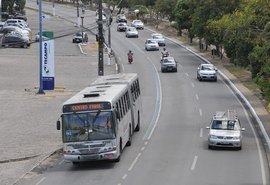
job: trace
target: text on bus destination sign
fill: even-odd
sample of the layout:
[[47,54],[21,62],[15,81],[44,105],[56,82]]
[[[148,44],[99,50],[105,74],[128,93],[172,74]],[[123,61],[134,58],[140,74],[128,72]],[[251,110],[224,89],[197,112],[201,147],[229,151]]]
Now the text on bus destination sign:
[[70,112],[83,111],[100,110],[105,109],[109,109],[111,108],[110,103],[104,102],[102,103],[90,103],[84,104],[68,105],[64,106],[63,111],[64,112]]

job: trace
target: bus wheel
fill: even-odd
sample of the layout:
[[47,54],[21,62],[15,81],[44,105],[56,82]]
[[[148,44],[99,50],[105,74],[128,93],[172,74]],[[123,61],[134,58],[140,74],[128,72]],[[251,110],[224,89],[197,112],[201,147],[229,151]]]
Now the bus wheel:
[[132,140],[132,130],[130,125],[129,127],[129,139],[126,145],[127,146],[131,146]]
[[140,114],[138,112],[138,121],[137,125],[135,129],[136,132],[140,131]]

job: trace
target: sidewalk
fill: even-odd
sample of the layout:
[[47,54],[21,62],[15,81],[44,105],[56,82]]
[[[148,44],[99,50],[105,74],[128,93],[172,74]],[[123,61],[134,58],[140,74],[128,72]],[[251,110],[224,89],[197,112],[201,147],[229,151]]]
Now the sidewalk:
[[[56,122],[60,115],[62,103],[70,97],[88,85],[98,77],[98,53],[95,54],[91,48],[83,50],[84,55],[80,51],[79,47],[72,43],[72,34],[69,38],[61,38],[55,41],[55,90],[51,91],[45,91],[45,95],[38,95],[39,79],[39,44],[34,42],[29,49],[17,48],[10,48],[0,49],[0,87],[0,103],[1,111],[0,118],[1,122],[0,127],[0,185],[9,185],[13,184],[21,177],[27,173],[31,176],[30,170],[41,161],[62,147],[61,131],[56,130]],[[38,32],[37,11],[26,9],[28,17],[28,22],[34,34]],[[52,29],[60,29],[64,27],[68,29],[72,29],[73,25],[56,17],[51,17],[51,24]],[[104,54],[104,75],[112,74],[116,73],[115,63],[113,59],[110,66],[108,65],[106,56]],[[95,37],[89,34],[89,42],[95,42]],[[47,22],[46,29],[50,28]]]

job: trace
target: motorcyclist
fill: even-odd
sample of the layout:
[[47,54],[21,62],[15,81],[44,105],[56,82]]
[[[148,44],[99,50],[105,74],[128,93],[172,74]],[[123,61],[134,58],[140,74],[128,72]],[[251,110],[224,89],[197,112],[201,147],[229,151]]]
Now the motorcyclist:
[[133,53],[130,49],[128,53],[127,52],[128,57],[128,61],[129,63],[133,62]]
[[164,57],[168,57],[169,56],[169,52],[165,49],[167,48],[163,48],[162,52],[161,50],[162,57],[161,55],[162,60]]

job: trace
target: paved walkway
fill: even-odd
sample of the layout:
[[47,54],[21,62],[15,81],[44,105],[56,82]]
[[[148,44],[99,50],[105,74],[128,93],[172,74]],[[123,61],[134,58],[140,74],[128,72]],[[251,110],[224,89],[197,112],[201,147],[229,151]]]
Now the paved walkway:
[[[98,55],[94,47],[82,47],[82,51],[79,47],[72,43],[72,35],[55,40],[55,81],[56,89],[53,91],[45,91],[45,95],[38,95],[39,79],[39,44],[34,42],[29,49],[17,48],[0,48],[0,113],[0,118],[1,122],[0,127],[0,185],[9,185],[13,184],[21,177],[28,172],[41,161],[55,151],[62,147],[61,131],[56,130],[56,122],[61,112],[61,106],[64,101],[88,85],[98,77],[98,71],[97,67],[98,61]],[[38,31],[37,11],[27,9],[28,22],[34,34]],[[51,21],[53,29],[63,29],[63,27],[72,29],[72,25],[56,17],[51,17]],[[106,54],[104,56],[104,75],[117,73],[114,60],[108,66]],[[95,44],[95,37],[89,34],[89,45]],[[46,29],[50,28],[47,22]]]

